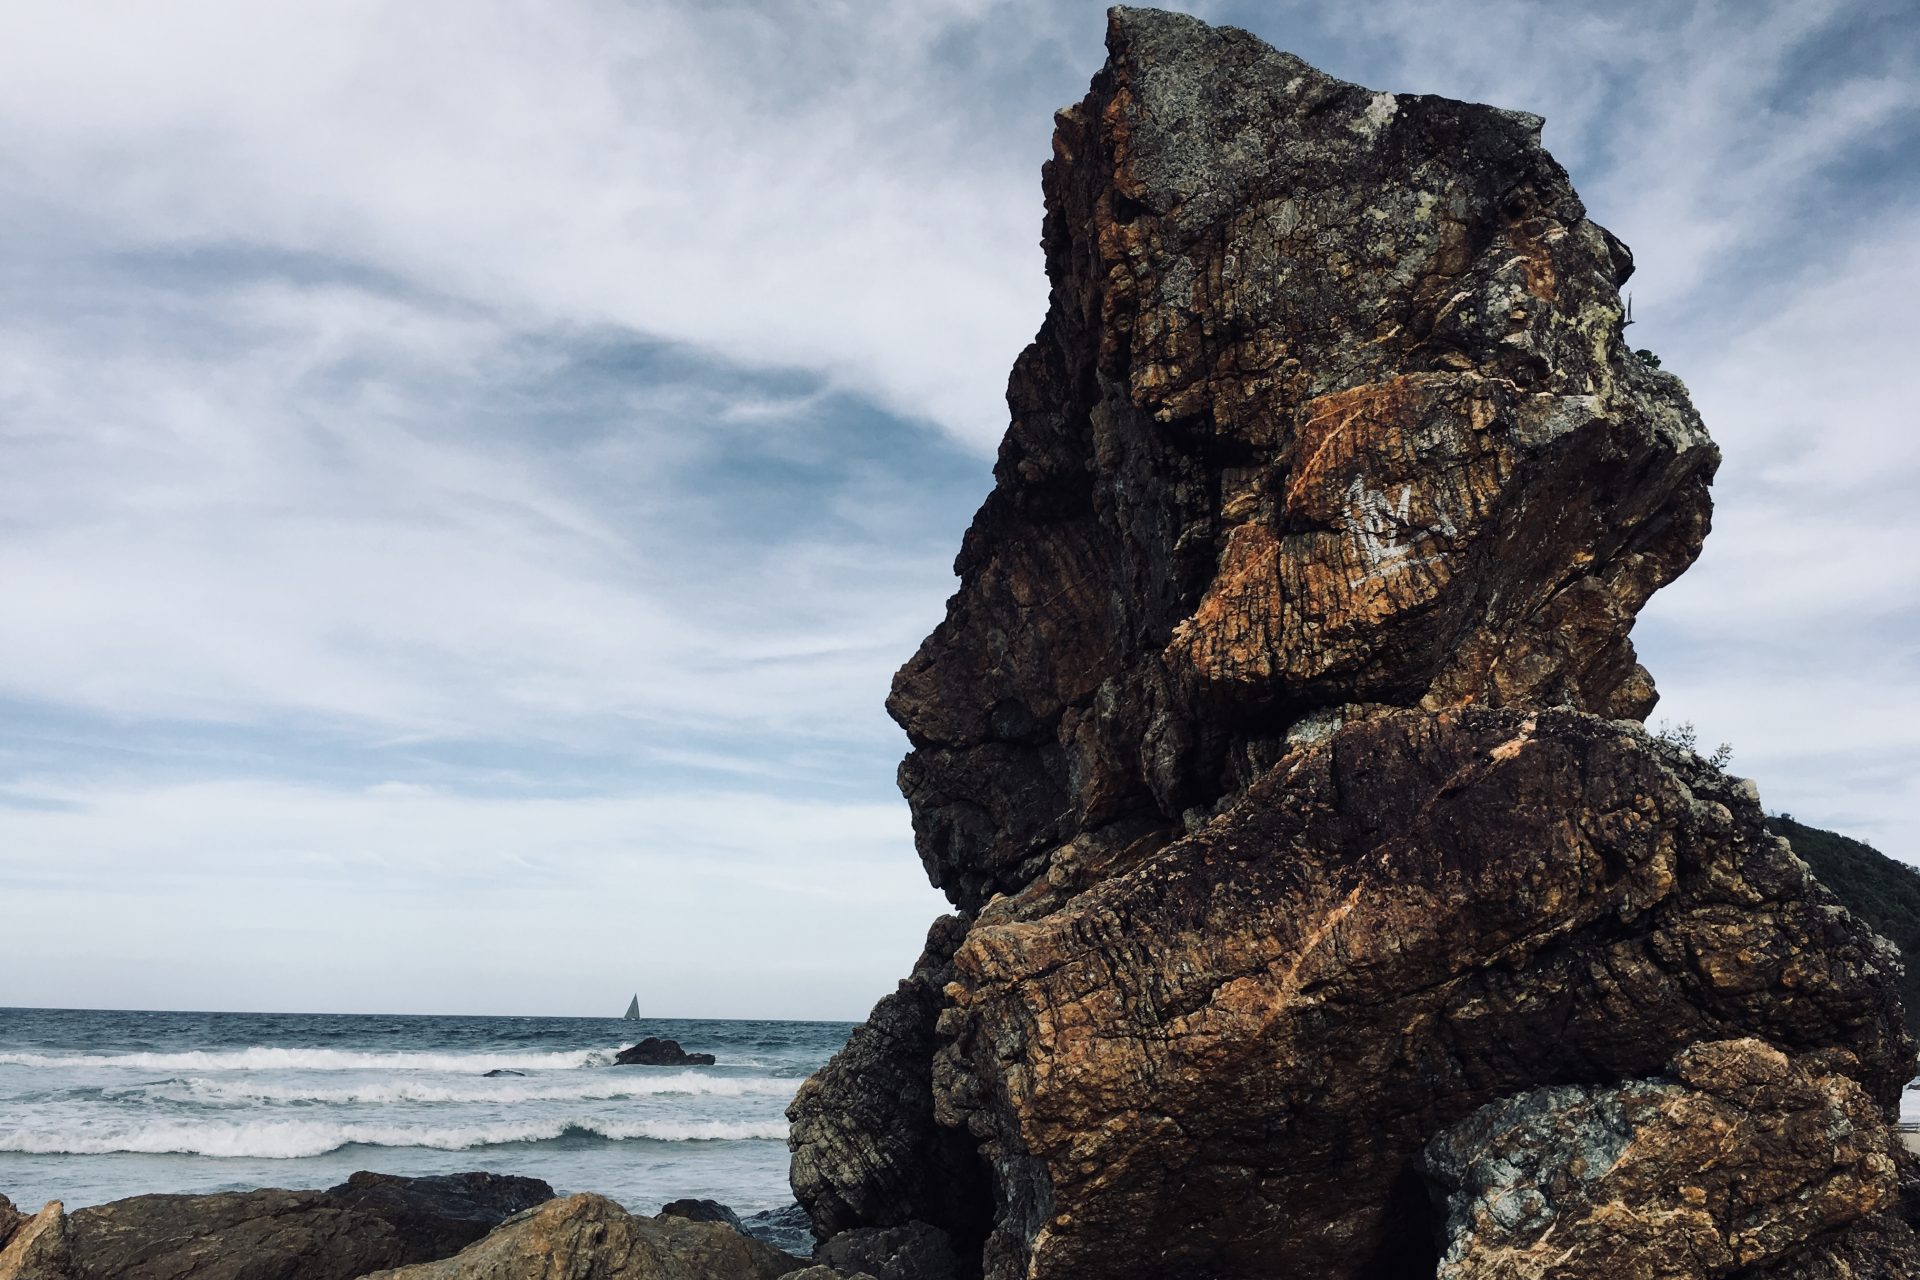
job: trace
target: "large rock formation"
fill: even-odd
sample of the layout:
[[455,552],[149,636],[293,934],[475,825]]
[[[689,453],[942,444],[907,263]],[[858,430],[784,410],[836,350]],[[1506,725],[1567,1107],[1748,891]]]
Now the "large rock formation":
[[[1433,1277],[1442,1258],[1518,1257],[1520,1238],[1479,1241],[1466,1172],[1482,1106],[1553,1116],[1650,1097],[1632,1167],[1568,1169],[1581,1192],[1541,1201],[1584,1222],[1626,1198],[1649,1221],[1699,1208],[1659,1181],[1700,1136],[1680,1121],[1710,1106],[1738,1164],[1772,1187],[1833,1188],[1814,1208],[1709,1195],[1701,1226],[1733,1241],[1765,1212],[1765,1249],[1728,1246],[1730,1266],[1812,1266],[1907,1247],[1893,1209],[1887,1116],[1914,1062],[1894,992],[1897,961],[1766,828],[1753,789],[1641,730],[1655,693],[1627,638],[1636,610],[1699,553],[1717,456],[1678,382],[1628,351],[1619,296],[1631,255],[1588,217],[1530,115],[1343,84],[1243,33],[1178,15],[1114,9],[1104,68],[1083,103],[1061,112],[1045,181],[1049,316],[1014,370],[995,487],[965,538],[947,618],[897,676],[889,706],[914,748],[900,769],[922,862],[961,914],[937,926],[914,973],[793,1104],[794,1187],[820,1234],[928,1223],[989,1277]],[[1780,1087],[1758,1099],[1715,1092],[1699,1046],[1737,1042],[1783,1066]],[[1546,1121],[1525,1147],[1543,1178],[1580,1158]],[[1858,1131],[1823,1148],[1801,1133],[1823,1106]],[[1669,1256],[1652,1275],[1719,1274]]]

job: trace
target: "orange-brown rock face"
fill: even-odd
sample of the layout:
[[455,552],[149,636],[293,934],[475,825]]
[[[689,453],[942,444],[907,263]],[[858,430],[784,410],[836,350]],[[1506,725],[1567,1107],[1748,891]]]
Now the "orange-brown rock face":
[[[794,1184],[821,1232],[927,1221],[990,1277],[1433,1277],[1442,1245],[1423,1149],[1483,1106],[1538,1088],[1654,1079],[1691,1044],[1756,1037],[1852,1082],[1878,1116],[1914,1065],[1891,988],[1894,959],[1766,832],[1752,792],[1637,730],[1655,695],[1627,637],[1637,610],[1699,553],[1717,456],[1677,380],[1639,362],[1622,338],[1627,249],[1592,221],[1525,114],[1341,83],[1243,33],[1164,13],[1120,9],[1110,16],[1109,59],[1083,103],[1061,112],[1044,182],[1051,309],[1014,371],[995,487],[965,538],[947,618],[897,676],[889,706],[914,747],[900,770],[922,862],[961,914],[938,929],[914,975],[795,1103]],[[1865,1226],[1860,1250],[1900,1237]]]
[[1708,481],[1718,459],[1676,379],[1646,367],[1626,349],[1618,287],[1631,268],[1627,250],[1588,218],[1562,171],[1539,146],[1537,118],[1440,99],[1380,94],[1334,80],[1246,35],[1171,15],[1121,12],[1112,20],[1111,58],[1086,101],[1061,113],[1045,180],[1051,312],[1014,371],[996,486],[965,540],[950,614],[898,676],[889,706],[916,748],[901,771],[929,872],[965,910],[1034,879],[1066,840],[1142,816],[1172,828],[1218,808],[1277,757],[1290,724],[1342,704],[1567,706],[1611,717],[1644,717],[1655,695],[1626,638],[1637,609],[1696,556],[1709,521]]
[[955,955],[933,1078],[937,1121],[982,1138],[982,1156],[1004,1179],[1045,1186],[1045,1196],[1008,1197],[986,1250],[993,1276],[1432,1276],[1435,1225],[1417,1172],[1425,1144],[1484,1105],[1534,1087],[1656,1077],[1686,1045],[1754,1034],[1798,1051],[1848,1044],[1840,1067],[1878,1107],[1892,1106],[1913,1065],[1890,985],[1895,962],[1764,828],[1758,806],[1733,779],[1624,725],[1567,710],[1382,713],[1292,753],[1208,826],[1039,914],[1010,898],[986,908]]

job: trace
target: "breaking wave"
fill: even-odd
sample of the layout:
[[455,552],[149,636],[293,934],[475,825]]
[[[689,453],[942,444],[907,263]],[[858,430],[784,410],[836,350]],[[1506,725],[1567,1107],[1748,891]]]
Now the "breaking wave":
[[670,1075],[618,1072],[552,1079],[514,1077],[453,1083],[400,1080],[371,1081],[337,1087],[213,1077],[194,1077],[132,1087],[144,1093],[183,1097],[189,1101],[339,1104],[433,1103],[515,1103],[614,1100],[662,1096],[791,1097],[800,1082],[790,1078],[717,1076],[685,1071]]
[[671,1121],[614,1121],[573,1119],[544,1122],[508,1122],[462,1126],[438,1126],[312,1121],[263,1121],[244,1123],[196,1123],[160,1122],[120,1129],[87,1128],[72,1132],[28,1132],[0,1130],[0,1151],[30,1154],[182,1154],[229,1158],[295,1159],[322,1155],[350,1145],[458,1150],[574,1139],[616,1142],[642,1140],[659,1142],[784,1141],[788,1131],[785,1122]]
[[490,1070],[548,1071],[610,1065],[618,1048],[541,1053],[483,1052],[471,1053],[377,1052],[259,1046],[230,1051],[140,1052],[116,1054],[74,1054],[0,1053],[0,1065],[52,1068],[99,1067],[160,1071],[383,1070],[441,1071],[481,1073]]

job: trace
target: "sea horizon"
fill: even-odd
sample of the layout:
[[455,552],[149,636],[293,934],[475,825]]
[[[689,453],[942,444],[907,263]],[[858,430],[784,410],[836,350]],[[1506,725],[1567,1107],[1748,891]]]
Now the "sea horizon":
[[[14,1004],[0,1004],[0,1012],[143,1013],[194,1015],[230,1014],[244,1016],[283,1017],[385,1017],[534,1019],[625,1022],[624,1014],[472,1013],[447,1013],[413,1010],[285,1010],[154,1007]],[[810,1018],[800,1017],[719,1017],[670,1014],[642,1013],[640,1021],[717,1022],[820,1023],[843,1023],[849,1026],[857,1025],[865,1019]]]

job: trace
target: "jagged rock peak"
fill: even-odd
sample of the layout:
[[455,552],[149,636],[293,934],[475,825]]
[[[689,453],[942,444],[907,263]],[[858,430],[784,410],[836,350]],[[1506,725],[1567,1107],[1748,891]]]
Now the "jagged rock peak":
[[1439,98],[1374,92],[1330,77],[1244,33],[1173,13],[1112,9],[1106,63],[1084,101],[1060,112],[1044,183],[1051,305],[1041,332],[1015,365],[995,487],[966,536],[947,618],[897,676],[889,706],[915,746],[900,773],[929,875],[965,910],[1034,881],[1068,842],[1092,837],[1100,857],[1195,824],[1236,795],[1299,734],[1365,706],[1567,706],[1611,717],[1644,717],[1655,694],[1626,637],[1638,608],[1696,557],[1711,513],[1706,488],[1718,459],[1678,380],[1646,366],[1626,348],[1618,287],[1632,267],[1627,248],[1587,217],[1564,172],[1540,146],[1538,117]]

